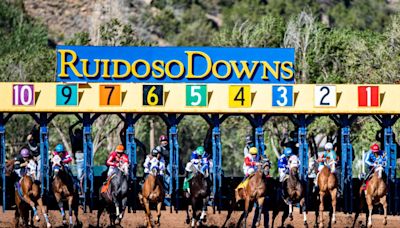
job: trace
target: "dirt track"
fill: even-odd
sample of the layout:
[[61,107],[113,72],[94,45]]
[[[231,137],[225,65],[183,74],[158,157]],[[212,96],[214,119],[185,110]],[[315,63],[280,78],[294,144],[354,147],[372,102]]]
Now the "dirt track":
[[[177,227],[190,227],[185,223],[186,215],[185,211],[180,211],[178,214],[174,213],[170,213],[168,209],[167,211],[162,211],[161,223],[161,227],[166,227],[170,228]],[[143,211],[139,211],[136,213],[126,213],[122,223],[122,227],[143,227],[144,221],[144,215]],[[226,219],[227,212],[224,211],[219,214],[213,214],[210,209],[208,212],[208,219],[205,227],[221,227]],[[96,225],[96,218],[97,212],[91,213],[86,213],[80,212],[80,218],[83,223],[83,227],[92,227]],[[333,227],[351,227],[353,222],[354,214],[351,216],[338,213],[337,216],[337,224],[333,225]],[[0,227],[14,227],[14,211],[8,211],[0,216]],[[290,227],[303,227],[302,215],[299,214],[298,209],[295,209],[293,221],[286,220],[285,226]],[[61,214],[57,211],[50,211],[50,219],[53,227],[59,227],[62,225],[61,220]],[[385,227],[400,227],[400,216],[388,216],[388,225]],[[234,226],[237,222],[240,216],[240,212],[234,212],[228,223],[228,226]],[[379,215],[373,215],[373,221],[374,227],[382,227],[382,220],[383,216]],[[313,212],[308,212],[308,221],[309,227],[313,227],[315,223],[315,216]],[[104,227],[108,226],[108,215],[103,214],[100,225]],[[365,214],[361,214],[358,220],[355,227],[360,227],[359,221],[363,221],[365,225]],[[324,212],[325,227],[328,227],[328,212]],[[42,217],[40,223],[35,223],[36,226],[45,227],[44,219]],[[275,226],[280,225],[281,219],[281,212],[275,222]],[[248,221],[248,227],[250,227],[254,213],[251,213]]]

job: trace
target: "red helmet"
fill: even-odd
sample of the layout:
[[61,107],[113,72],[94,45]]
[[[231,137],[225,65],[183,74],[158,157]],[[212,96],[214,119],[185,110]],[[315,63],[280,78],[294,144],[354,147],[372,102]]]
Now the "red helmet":
[[375,153],[378,152],[379,152],[380,149],[378,144],[374,143],[376,144],[374,144],[370,147],[371,151]]
[[161,135],[159,138],[159,142],[166,141],[168,141],[168,137],[164,135]]

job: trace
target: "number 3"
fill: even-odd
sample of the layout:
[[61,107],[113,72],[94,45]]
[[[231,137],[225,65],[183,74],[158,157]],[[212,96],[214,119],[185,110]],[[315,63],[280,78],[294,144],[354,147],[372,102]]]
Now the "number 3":
[[286,106],[288,102],[287,94],[287,90],[286,88],[281,86],[282,87],[280,87],[276,90],[279,92],[283,92],[280,94],[280,98],[284,99],[283,100],[281,103],[281,100],[277,100],[277,104],[280,106]]

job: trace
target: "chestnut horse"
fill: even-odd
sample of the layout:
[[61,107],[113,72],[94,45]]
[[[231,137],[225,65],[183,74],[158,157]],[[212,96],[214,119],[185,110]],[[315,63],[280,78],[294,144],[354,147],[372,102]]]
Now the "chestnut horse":
[[146,223],[147,227],[152,227],[152,222],[150,206],[150,202],[155,203],[157,203],[157,220],[153,222],[157,226],[161,225],[160,224],[161,211],[162,203],[164,199],[164,192],[162,183],[158,176],[159,171],[157,167],[152,167],[150,173],[146,179],[143,185],[142,191],[139,195],[139,199],[141,203],[145,208],[146,216]]
[[67,199],[66,200],[68,204],[69,216],[69,227],[73,227],[73,223],[72,212],[73,210],[76,220],[76,226],[81,224],[78,218],[78,209],[79,205],[78,199],[79,199],[77,186],[75,184],[72,177],[66,170],[64,166],[61,162],[61,159],[59,155],[55,155],[52,159],[53,167],[53,176],[52,189],[56,200],[60,209],[61,214],[63,219],[63,225],[66,225],[67,223],[63,206],[64,204],[63,200]]
[[[386,197],[387,191],[386,184],[384,180],[385,173],[384,172],[384,167],[383,162],[379,162],[373,170],[372,178],[369,180],[365,190],[362,187],[360,190],[360,196],[365,195],[366,203],[367,203],[369,212],[368,217],[368,222],[367,226],[372,228],[372,214],[373,206],[380,203],[383,206],[384,212],[383,226],[387,224],[387,204]],[[361,199],[361,203],[364,202]],[[361,204],[361,209],[363,205]]]
[[323,221],[324,201],[324,197],[328,195],[328,193],[331,197],[332,203],[332,223],[336,224],[336,219],[335,215],[336,211],[337,193],[338,182],[335,173],[336,165],[336,161],[332,160],[328,160],[328,164],[325,165],[321,170],[318,176],[318,180],[317,180],[319,191],[319,201],[320,199],[319,214],[320,219],[319,223],[319,227],[323,227]]
[[260,224],[261,216],[265,197],[267,193],[267,177],[269,174],[270,164],[267,159],[263,159],[259,164],[256,171],[254,175],[249,177],[249,181],[246,187],[242,188],[235,192],[236,196],[235,195],[236,200],[235,205],[236,205],[238,201],[243,200],[245,201],[244,211],[239,220],[239,224],[244,219],[243,223],[243,227],[246,227],[246,225],[248,214],[251,210],[255,202],[257,203],[256,211],[258,209],[258,215],[256,224],[257,228]]
[[[8,177],[12,175],[16,178],[15,201],[17,208],[15,212],[15,227],[19,227],[20,218],[22,215],[23,226],[33,225],[33,218],[34,216],[36,221],[40,221],[40,217],[37,213],[36,205],[39,205],[46,222],[47,227],[51,227],[46,211],[44,210],[43,203],[40,192],[40,185],[38,182],[34,181],[35,177],[35,170],[36,164],[32,159],[26,168],[26,172],[21,179],[14,173],[14,160],[7,162],[6,169]],[[31,216],[31,220],[29,222],[29,209],[32,209],[33,213]]]

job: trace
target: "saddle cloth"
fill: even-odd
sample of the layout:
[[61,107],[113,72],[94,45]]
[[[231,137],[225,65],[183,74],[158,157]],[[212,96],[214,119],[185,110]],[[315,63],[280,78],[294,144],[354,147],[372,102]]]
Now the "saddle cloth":
[[250,179],[254,174],[249,175],[244,181],[243,181],[237,186],[236,190],[242,189],[247,187],[248,184]]
[[106,193],[108,191],[110,183],[112,179],[115,175],[116,174],[114,174],[110,176],[107,180],[105,184],[104,183],[101,189],[101,193]]

